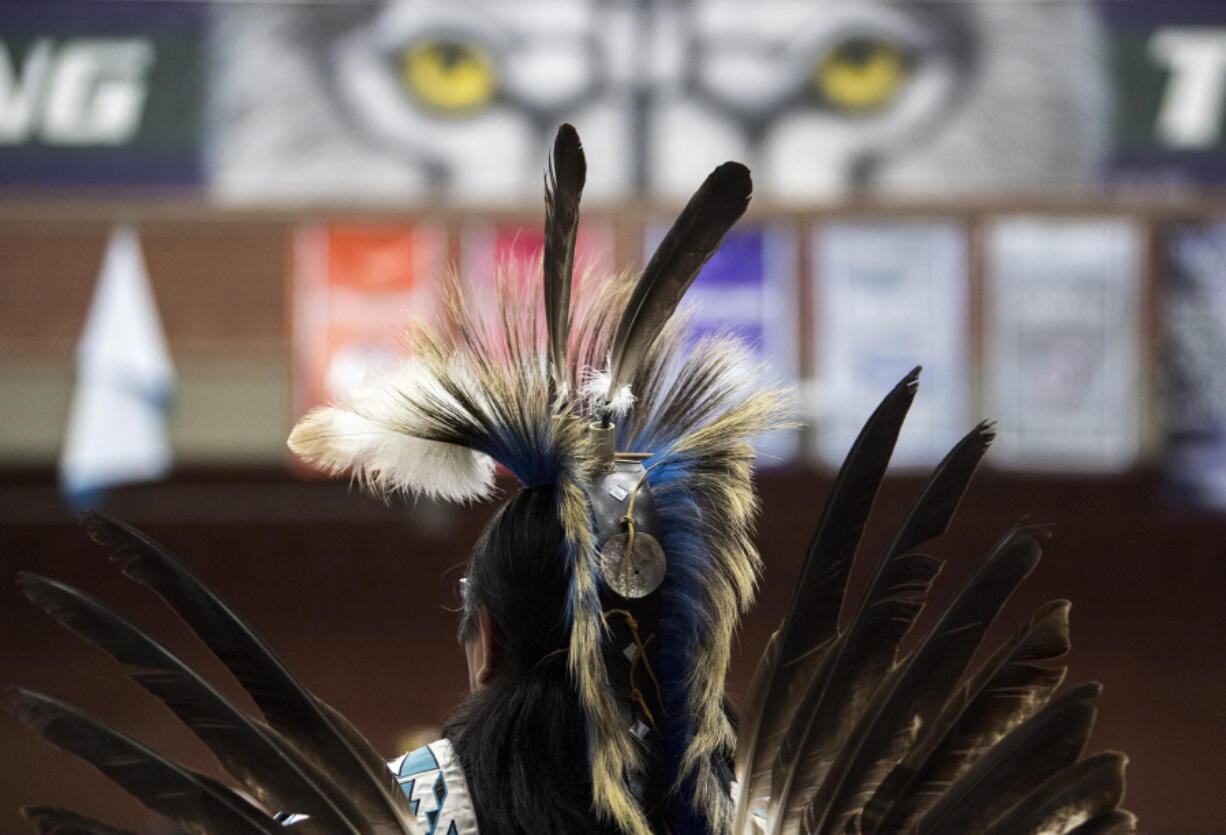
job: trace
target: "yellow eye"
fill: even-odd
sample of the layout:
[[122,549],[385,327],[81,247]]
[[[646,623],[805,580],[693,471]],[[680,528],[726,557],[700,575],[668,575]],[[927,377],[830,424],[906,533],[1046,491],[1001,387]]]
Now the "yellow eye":
[[812,84],[823,102],[835,110],[854,115],[869,115],[883,109],[891,103],[910,75],[912,68],[907,55],[895,45],[868,37],[845,40],[827,52],[813,69]]
[[492,101],[497,89],[497,78],[493,62],[488,54],[470,45],[452,41],[432,41],[413,46],[404,51],[401,61],[401,81],[407,91],[426,107],[452,115],[483,109]]

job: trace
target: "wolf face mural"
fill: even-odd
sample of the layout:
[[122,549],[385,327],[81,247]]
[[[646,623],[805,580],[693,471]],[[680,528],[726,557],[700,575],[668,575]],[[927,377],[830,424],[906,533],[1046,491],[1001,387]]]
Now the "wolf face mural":
[[836,2],[695,0],[691,2],[456,0],[395,0],[365,5],[218,4],[212,22],[208,168],[217,196],[230,199],[315,197],[490,202],[534,199],[541,186],[534,166],[559,120],[574,122],[603,164],[588,186],[593,197],[680,196],[710,167],[728,158],[745,160],[756,171],[759,196],[782,199],[821,199],[854,192],[936,194],[1074,186],[1093,180],[1107,151],[1108,103],[1106,71],[1098,25],[1089,4],[1062,0],[1037,3]]

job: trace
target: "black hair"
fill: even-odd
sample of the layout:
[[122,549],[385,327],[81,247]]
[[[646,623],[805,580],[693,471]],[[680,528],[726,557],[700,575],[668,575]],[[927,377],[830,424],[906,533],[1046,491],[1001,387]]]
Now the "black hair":
[[493,636],[494,673],[485,685],[475,690],[443,727],[463,767],[482,835],[525,835],[529,833],[592,833],[616,835],[616,827],[598,821],[592,810],[592,791],[586,722],[577,691],[566,670],[570,629],[565,615],[569,576],[563,530],[558,516],[555,489],[549,484],[523,490],[505,504],[483,533],[469,561],[460,634],[461,640],[474,638],[481,609],[489,614]]

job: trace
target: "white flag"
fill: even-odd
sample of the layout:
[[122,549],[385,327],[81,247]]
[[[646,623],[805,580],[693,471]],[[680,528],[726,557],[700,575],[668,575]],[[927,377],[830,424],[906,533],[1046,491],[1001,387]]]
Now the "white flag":
[[111,236],[77,352],[77,379],[60,466],[61,487],[75,504],[111,486],[159,479],[169,470],[172,458],[167,431],[167,416],[174,383],[174,372],[158,317],[136,235],[129,227],[118,227]]

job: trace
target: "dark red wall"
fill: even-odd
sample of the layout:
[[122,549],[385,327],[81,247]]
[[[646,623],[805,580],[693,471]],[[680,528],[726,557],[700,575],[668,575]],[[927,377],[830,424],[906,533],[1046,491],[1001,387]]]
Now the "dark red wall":
[[[1145,473],[1109,480],[1024,479],[982,472],[951,533],[931,550],[948,561],[937,596],[943,599],[1003,530],[1018,520],[1054,523],[1043,563],[1009,605],[991,637],[1000,641],[1042,601],[1071,597],[1074,645],[1069,684],[1095,679],[1106,685],[1090,750],[1122,749],[1130,755],[1128,801],[1149,834],[1226,833],[1217,790],[1224,772],[1218,761],[1226,745],[1226,637],[1219,600],[1226,582],[1226,520],[1174,512],[1163,504],[1155,478]],[[251,621],[311,689],[350,716],[390,756],[417,725],[437,725],[466,690],[464,664],[454,639],[454,589],[460,563],[490,508],[386,507],[349,493],[342,484],[295,482],[278,473],[178,476],[168,486],[130,490],[115,496],[112,509],[166,542]],[[208,753],[100,653],[82,644],[29,604],[7,580],[0,585],[0,677],[74,700],[145,741],[164,746],[199,769],[212,769]],[[31,569],[69,580],[113,601],[144,625],[166,628],[176,648],[224,678],[187,632],[137,587],[122,579],[61,511],[49,475],[0,475],[0,576]],[[154,831],[154,819],[83,764],[48,747],[8,717],[0,717],[0,833],[25,831],[15,808],[22,803],[68,804],[105,819]],[[767,566],[758,605],[745,621],[734,656],[729,689],[743,693],[754,660],[787,602],[803,548],[829,484],[829,477],[799,473],[764,478],[760,538]],[[861,581],[870,556],[883,547],[888,525],[902,514],[919,482],[895,479],[885,487],[857,576]]]

